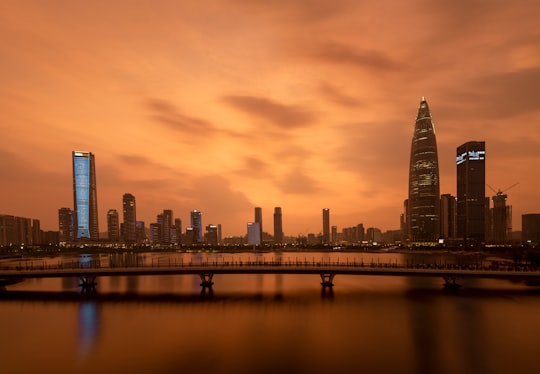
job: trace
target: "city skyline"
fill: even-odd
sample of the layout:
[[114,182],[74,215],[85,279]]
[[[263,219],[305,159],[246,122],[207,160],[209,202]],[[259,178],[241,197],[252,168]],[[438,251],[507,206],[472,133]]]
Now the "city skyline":
[[58,209],[73,206],[70,152],[83,149],[96,155],[99,228],[104,233],[109,209],[122,210],[122,195],[128,192],[137,197],[137,218],[150,224],[162,209],[171,209],[187,223],[194,208],[204,212],[204,223],[222,223],[225,235],[243,235],[256,207],[261,207],[267,231],[271,232],[273,207],[283,207],[283,231],[288,236],[322,231],[321,208],[331,209],[331,226],[348,227],[361,223],[384,230],[397,229],[407,193],[410,141],[418,100],[425,95],[436,123],[441,194],[456,195],[455,149],[461,144],[476,139],[484,140],[490,156],[486,164],[486,183],[501,190],[519,181],[519,186],[508,192],[507,204],[512,206],[513,230],[521,230],[521,215],[540,212],[536,166],[540,160],[540,108],[537,97],[540,80],[537,21],[540,6],[526,1],[457,4],[394,3],[360,4],[350,1],[323,2],[314,0],[307,3],[275,3],[215,2],[211,5],[184,2],[94,3],[79,5],[62,1],[0,4],[2,55],[0,62],[0,108],[3,114],[0,162],[3,178],[0,196],[1,213],[39,218],[43,230],[58,230]]

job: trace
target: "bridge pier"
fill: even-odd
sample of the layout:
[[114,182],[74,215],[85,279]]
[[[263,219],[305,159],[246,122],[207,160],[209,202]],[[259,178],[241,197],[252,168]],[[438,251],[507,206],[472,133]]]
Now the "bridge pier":
[[81,291],[84,293],[91,293],[95,292],[97,284],[96,280],[96,276],[88,276],[84,275],[86,276],[80,276],[80,282],[79,287],[81,287]]
[[212,280],[214,274],[212,273],[200,273],[199,275],[201,279],[201,281],[200,286],[204,288],[211,288],[213,285],[214,284]]
[[455,277],[445,277],[443,278],[445,282],[444,284],[444,288],[450,290],[456,290],[462,287],[462,285],[458,283],[457,282],[457,278]]
[[322,281],[321,284],[323,288],[329,287],[329,288],[333,287],[333,281],[335,274],[331,273],[321,273],[320,276]]

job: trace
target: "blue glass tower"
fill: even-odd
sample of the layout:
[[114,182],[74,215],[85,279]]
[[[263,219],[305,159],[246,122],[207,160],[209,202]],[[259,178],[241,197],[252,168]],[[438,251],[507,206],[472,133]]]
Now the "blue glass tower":
[[73,171],[74,210],[74,217],[75,239],[81,239],[98,240],[99,236],[97,207],[96,176],[95,173],[95,161],[94,156],[91,152],[77,151],[72,151]]

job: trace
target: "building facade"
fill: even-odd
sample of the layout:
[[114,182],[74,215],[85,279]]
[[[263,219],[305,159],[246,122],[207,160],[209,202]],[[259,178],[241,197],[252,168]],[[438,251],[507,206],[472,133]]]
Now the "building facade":
[[534,245],[540,245],[540,214],[522,214],[522,242],[527,244]]
[[440,202],[440,238],[445,240],[452,239],[456,238],[457,234],[457,202],[456,197],[449,194],[442,194]]
[[117,210],[115,209],[109,209],[107,213],[107,222],[108,240],[111,242],[116,243],[120,241],[120,232],[119,215]]
[[322,240],[323,244],[330,244],[330,212],[328,208],[324,208],[322,211],[323,231],[323,235]]
[[76,240],[86,239],[97,241],[99,238],[96,179],[95,164],[95,157],[91,152],[77,151],[72,151],[73,171],[74,212],[74,227]]
[[412,243],[419,243],[438,242],[440,225],[439,218],[440,198],[438,153],[434,126],[429,108],[426,100],[422,97],[415,124],[411,147],[409,177],[408,210],[407,222],[408,240]]
[[471,141],[458,146],[456,154],[457,178],[457,237],[462,240],[467,244],[472,245],[484,243],[486,239],[486,217],[485,172],[485,160],[486,154],[484,141]]
[[201,212],[196,209],[194,209],[194,210],[190,212],[191,229],[193,230],[193,239],[192,243],[194,244],[199,243],[203,243],[203,235],[202,216],[202,212]]
[[136,201],[135,196],[130,193],[125,193],[122,200],[123,206],[123,238],[126,243],[137,243],[136,214]]
[[275,207],[274,212],[274,243],[277,244],[282,244],[283,242],[283,236],[282,215],[282,211],[281,207]]
[[74,240],[74,224],[73,211],[69,208],[60,208],[58,212],[59,222],[59,241],[62,243],[68,243]]

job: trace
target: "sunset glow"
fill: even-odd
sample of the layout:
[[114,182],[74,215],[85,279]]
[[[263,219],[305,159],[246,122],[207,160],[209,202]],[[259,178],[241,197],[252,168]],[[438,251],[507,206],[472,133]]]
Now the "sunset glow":
[[137,219],[150,224],[163,209],[170,209],[187,224],[190,210],[203,211],[203,224],[222,224],[224,235],[245,235],[256,206],[262,207],[264,230],[272,233],[273,207],[283,207],[283,230],[287,236],[322,232],[322,208],[330,208],[330,224],[341,228],[361,224],[383,230],[398,229],[408,186],[408,166],[415,118],[422,95],[427,98],[435,125],[440,165],[440,193],[456,194],[456,147],[471,140],[486,141],[486,182],[497,191],[519,183],[508,192],[508,204],[513,206],[513,230],[521,230],[521,214],[540,213],[538,165],[540,161],[540,30],[538,26],[540,3],[525,0],[505,1],[432,2],[424,0],[363,2],[345,0],[269,1],[48,1],[7,1],[0,3],[0,162],[2,173],[0,213],[40,219],[42,230],[58,230],[58,208],[73,207],[72,150],[89,151],[95,155],[100,232],[106,231],[107,209],[122,210],[122,194],[131,192],[137,199]]

